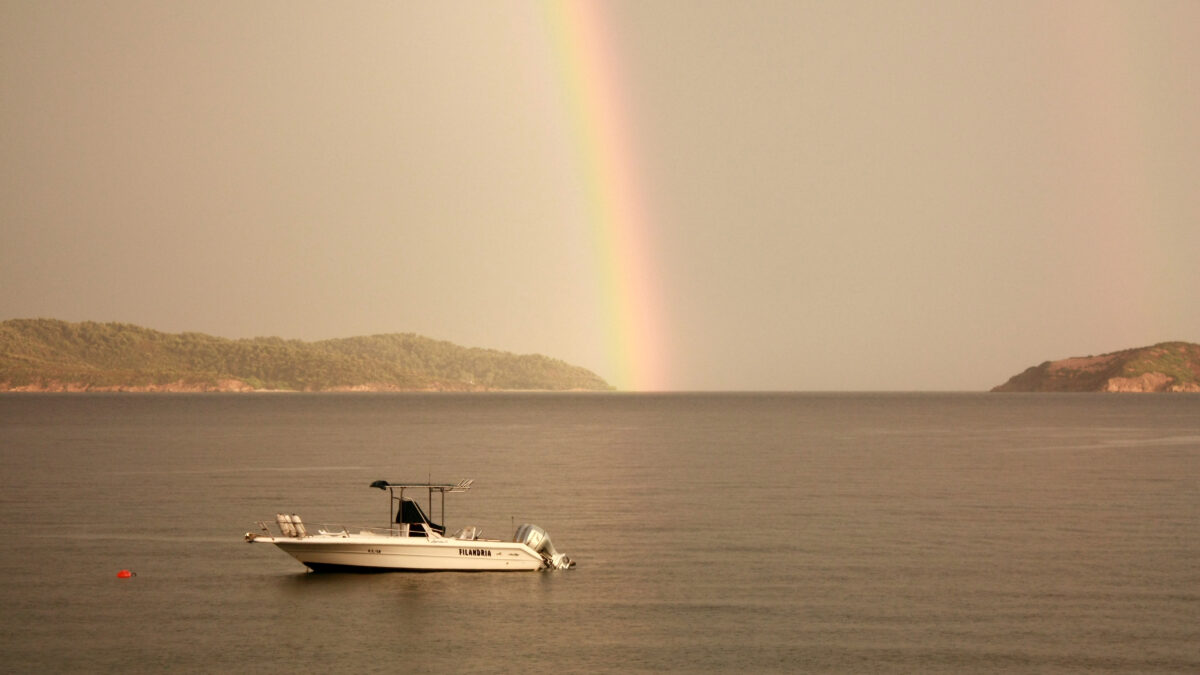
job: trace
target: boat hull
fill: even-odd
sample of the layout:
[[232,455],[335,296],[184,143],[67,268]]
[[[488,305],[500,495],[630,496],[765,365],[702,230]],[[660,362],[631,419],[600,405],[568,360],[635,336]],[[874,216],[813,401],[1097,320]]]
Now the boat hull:
[[312,535],[303,538],[259,537],[254,541],[270,542],[314,571],[532,571],[546,567],[545,559],[526,545],[514,542],[469,540],[447,538]]

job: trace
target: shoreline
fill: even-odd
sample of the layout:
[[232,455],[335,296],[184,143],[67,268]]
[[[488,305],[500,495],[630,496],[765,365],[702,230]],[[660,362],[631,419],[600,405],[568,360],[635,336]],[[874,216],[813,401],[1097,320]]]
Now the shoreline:
[[441,383],[428,387],[405,387],[378,383],[355,385],[346,385],[317,389],[279,389],[255,388],[240,380],[221,380],[216,383],[190,383],[179,381],[161,384],[137,385],[94,385],[78,382],[53,381],[13,386],[6,382],[0,383],[0,393],[76,393],[80,394],[99,393],[214,393],[258,394],[355,393],[547,393],[611,393],[616,390],[568,389],[557,390],[547,389],[512,389],[490,388],[464,383]]

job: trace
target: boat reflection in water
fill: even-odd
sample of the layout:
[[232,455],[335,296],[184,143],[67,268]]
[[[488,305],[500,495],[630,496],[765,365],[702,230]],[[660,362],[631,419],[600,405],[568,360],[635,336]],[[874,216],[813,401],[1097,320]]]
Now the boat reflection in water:
[[480,536],[480,529],[472,525],[445,537],[445,528],[431,519],[416,500],[405,495],[405,490],[427,490],[429,510],[433,514],[434,494],[440,496],[440,516],[444,523],[445,494],[469,491],[473,481],[468,479],[455,484],[373,482],[371,486],[390,492],[389,528],[319,527],[313,534],[296,514],[276,514],[277,536],[266,521],[259,521],[260,533],[246,532],[245,541],[252,543],[271,542],[314,571],[520,571],[569,568],[575,565],[570,558],[556,551],[547,532],[537,525],[525,524],[518,526],[512,540],[485,539]]

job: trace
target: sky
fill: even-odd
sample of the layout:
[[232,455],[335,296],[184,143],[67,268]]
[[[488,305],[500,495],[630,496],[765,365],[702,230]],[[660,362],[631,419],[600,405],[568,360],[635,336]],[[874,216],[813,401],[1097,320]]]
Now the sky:
[[989,389],[1035,363],[1175,340],[1200,342],[1200,7],[1194,0],[804,2],[679,0],[590,2],[0,1],[0,317],[112,321],[233,338],[271,336],[308,340],[409,331],[468,346],[547,355],[591,369],[624,391],[951,391]]

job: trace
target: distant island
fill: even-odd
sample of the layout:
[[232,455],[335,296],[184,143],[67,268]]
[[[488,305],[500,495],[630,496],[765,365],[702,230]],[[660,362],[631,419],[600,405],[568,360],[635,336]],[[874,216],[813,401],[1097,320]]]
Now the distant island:
[[223,392],[278,391],[332,392],[355,391],[501,391],[524,390],[553,391],[605,391],[613,388],[592,371],[541,355],[519,355],[489,349],[469,348],[412,334],[387,334],[309,342],[271,337],[228,339],[197,333],[169,334],[130,324],[85,322],[73,323],[50,319],[19,319],[0,322],[0,391],[75,392],[117,391],[134,392]]
[[1012,377],[1004,384],[993,388],[992,392],[1200,392],[1200,345],[1186,342],[1166,342],[1151,346],[1125,350],[1097,356],[1077,357],[1040,364]]

